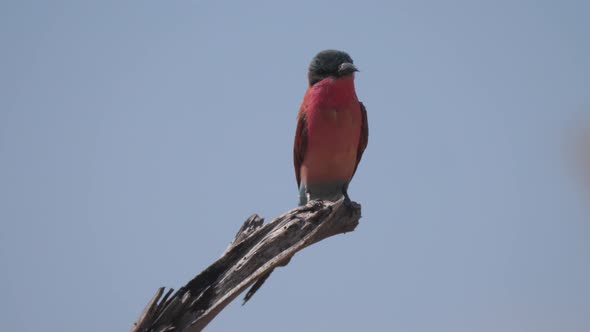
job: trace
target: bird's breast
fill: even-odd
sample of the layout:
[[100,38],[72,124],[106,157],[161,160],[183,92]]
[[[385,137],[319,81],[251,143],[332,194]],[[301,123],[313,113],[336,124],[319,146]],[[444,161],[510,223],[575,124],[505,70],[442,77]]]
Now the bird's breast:
[[307,114],[307,149],[302,168],[302,177],[305,181],[350,180],[355,168],[361,125],[360,107],[358,101],[352,100],[347,103],[326,109],[318,108]]

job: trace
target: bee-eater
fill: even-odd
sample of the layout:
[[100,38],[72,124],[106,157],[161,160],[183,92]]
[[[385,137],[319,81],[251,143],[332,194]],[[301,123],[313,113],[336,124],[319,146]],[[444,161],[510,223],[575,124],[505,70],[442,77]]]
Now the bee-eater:
[[347,188],[357,168],[368,142],[368,129],[366,108],[357,98],[354,83],[356,68],[351,57],[345,52],[334,50],[324,50],[317,54],[310,63],[308,73],[308,87],[299,110],[294,146],[294,164],[299,193],[299,204],[304,205],[311,200],[318,199],[335,201],[345,196],[345,203],[350,204]]

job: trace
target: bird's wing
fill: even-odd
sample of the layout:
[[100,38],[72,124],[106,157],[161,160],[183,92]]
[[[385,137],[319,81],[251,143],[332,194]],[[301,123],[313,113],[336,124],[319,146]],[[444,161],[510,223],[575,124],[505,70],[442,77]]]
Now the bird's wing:
[[302,105],[297,118],[297,125],[294,144],[293,153],[293,158],[296,177],[298,187],[299,189],[301,179],[300,176],[300,169],[307,147],[307,127],[305,114],[303,111],[303,105]]
[[364,151],[368,143],[368,137],[369,133],[367,116],[367,112],[365,107],[362,102],[359,102],[361,110],[362,117],[361,128],[361,133],[358,146],[357,155],[357,159],[355,167],[353,174],[354,175],[362,157]]

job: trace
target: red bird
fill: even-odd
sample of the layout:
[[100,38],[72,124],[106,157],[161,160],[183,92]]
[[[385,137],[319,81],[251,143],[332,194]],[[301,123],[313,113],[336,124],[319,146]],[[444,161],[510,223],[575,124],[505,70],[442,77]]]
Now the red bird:
[[351,203],[347,192],[348,186],[357,168],[368,142],[368,133],[367,114],[364,106],[357,98],[354,85],[354,73],[358,71],[349,55],[345,52],[334,50],[324,50],[317,54],[310,63],[308,74],[309,85],[299,111],[294,146],[294,164],[299,193],[299,204],[304,205],[311,200],[318,199],[335,201],[344,196],[346,205]]
[[[334,50],[326,50],[317,54],[310,64],[308,74],[309,85],[299,111],[294,147],[294,165],[300,196],[299,205],[305,205],[309,200],[318,199],[335,201],[344,196],[346,205],[351,204],[347,192],[348,186],[357,168],[368,142],[367,114],[364,105],[358,101],[354,86],[354,73],[358,71],[349,55],[345,52]],[[256,281],[244,298],[244,304],[249,300],[271,274],[272,270]]]

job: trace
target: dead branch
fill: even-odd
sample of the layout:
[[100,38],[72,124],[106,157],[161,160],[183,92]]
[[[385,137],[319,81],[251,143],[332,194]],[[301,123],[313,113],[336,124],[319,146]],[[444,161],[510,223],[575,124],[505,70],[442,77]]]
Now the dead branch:
[[334,235],[353,231],[358,224],[361,213],[360,205],[354,202],[349,207],[342,200],[334,202],[313,201],[306,205],[292,210],[264,225],[264,219],[255,214],[246,220],[222,256],[172,295],[173,288],[164,294],[164,288],[160,288],[149,302],[132,328],[130,332],[158,332],[173,331],[192,332],[201,331],[215,316],[247,287],[254,284],[244,300],[248,300],[276,267],[286,265],[294,254],[308,246]]

